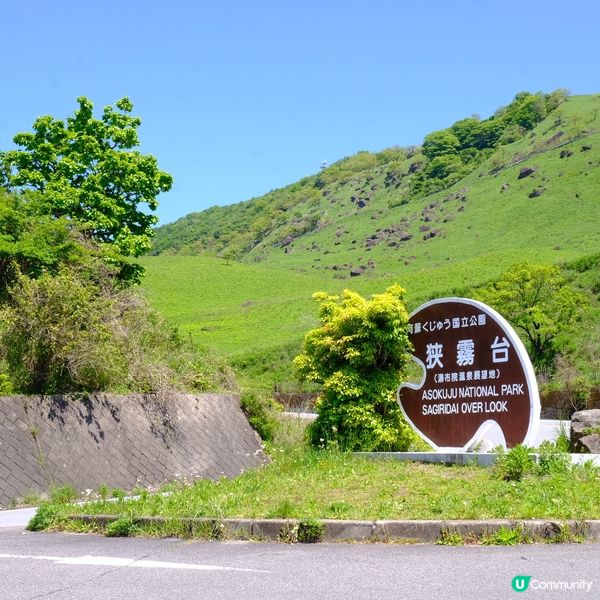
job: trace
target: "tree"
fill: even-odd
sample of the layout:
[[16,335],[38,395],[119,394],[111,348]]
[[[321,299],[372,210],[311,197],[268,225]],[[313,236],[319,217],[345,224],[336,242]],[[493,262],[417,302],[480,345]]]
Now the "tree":
[[444,179],[450,175],[461,170],[463,166],[463,163],[459,155],[443,155],[441,156],[437,156],[428,163],[425,169],[425,174],[429,177],[437,179]]
[[87,236],[100,243],[113,245],[123,256],[138,256],[149,249],[152,227],[158,219],[147,211],[157,210],[157,194],[170,190],[172,183],[172,176],[158,169],[156,158],[133,150],[139,145],[138,130],[142,120],[131,115],[134,106],[127,97],[116,102],[116,108],[106,106],[100,119],[93,118],[93,104],[88,98],[81,97],[77,99],[79,107],[65,122],[49,116],[39,117],[33,124],[33,132],[19,133],[12,140],[21,148],[0,153],[0,184],[12,191],[26,192],[34,190],[42,194],[36,196],[37,212],[57,218],[67,218],[78,222]]
[[424,140],[422,152],[427,158],[431,160],[438,156],[453,154],[457,154],[461,145],[457,136],[451,130],[441,130],[427,135]]
[[479,130],[481,123],[480,119],[474,117],[470,117],[458,121],[453,124],[450,129],[456,136],[459,141],[461,148],[466,148],[474,146],[474,140],[476,135]]
[[395,393],[401,381],[404,368],[410,357],[411,346],[408,337],[408,315],[404,302],[404,289],[396,285],[367,301],[357,293],[347,290],[339,297],[320,292],[313,296],[319,304],[320,327],[312,330],[304,337],[303,352],[294,362],[302,379],[322,384],[323,390],[317,404],[319,416],[309,429],[309,441],[316,447],[336,444],[343,450],[405,450],[414,438],[412,430],[405,421],[395,397]]
[[572,289],[558,268],[550,265],[521,262],[512,266],[494,282],[476,292],[476,298],[493,307],[509,321],[524,337],[533,363],[538,367],[551,367],[557,351],[556,340],[558,335],[566,330],[579,316],[586,299],[583,294]]

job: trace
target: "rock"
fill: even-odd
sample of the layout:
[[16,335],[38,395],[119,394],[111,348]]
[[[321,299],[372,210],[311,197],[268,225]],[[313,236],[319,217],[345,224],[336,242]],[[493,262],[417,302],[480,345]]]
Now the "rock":
[[361,208],[365,207],[366,206],[366,202],[364,200],[360,199],[357,204],[358,207]]
[[544,192],[545,191],[544,188],[539,187],[532,191],[528,196],[529,198],[533,198],[541,196]]
[[413,237],[411,233],[407,231],[402,231],[399,236],[399,240],[402,241],[406,241],[410,240]]
[[522,169],[521,167],[518,177],[518,179],[522,179],[531,175],[536,171],[536,169],[532,167],[523,167]]
[[581,151],[583,152],[588,151],[592,149],[592,146],[590,145],[584,145],[581,147]]
[[501,190],[499,191],[503,192],[506,191],[510,188],[510,184],[508,183],[504,183],[503,185],[502,183]]
[[571,421],[571,433],[570,444],[572,452],[581,453],[600,453],[600,409],[592,409],[575,412],[572,416]]
[[546,139],[546,144],[550,145],[554,143],[559,140],[563,135],[564,137],[564,131],[559,131],[547,140]]
[[419,231],[422,232],[426,232],[430,230],[430,227],[425,225],[422,225],[419,227]]
[[572,151],[565,149],[563,149],[560,153],[560,155],[559,155],[561,159],[563,158],[567,158],[573,155]]
[[362,275],[364,271],[362,268],[357,268],[359,269],[352,269],[350,272],[350,276],[353,277],[361,276]]
[[281,247],[285,247],[288,246],[294,242],[294,238],[291,236],[287,236],[287,237],[283,239],[281,243],[280,242]]
[[425,240],[433,238],[437,235],[438,232],[436,230],[432,230],[428,232],[423,236],[423,240]]

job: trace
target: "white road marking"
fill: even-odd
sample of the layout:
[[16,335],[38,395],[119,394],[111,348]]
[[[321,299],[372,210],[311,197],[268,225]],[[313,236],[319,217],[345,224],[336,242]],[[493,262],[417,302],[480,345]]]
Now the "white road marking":
[[56,564],[69,565],[103,566],[120,567],[193,570],[202,571],[228,571],[262,573],[270,573],[270,571],[264,570],[228,567],[213,565],[145,560],[138,560],[131,558],[118,557],[96,556],[84,555],[86,556],[67,557],[35,555],[4,554],[0,552],[0,558],[50,561]]

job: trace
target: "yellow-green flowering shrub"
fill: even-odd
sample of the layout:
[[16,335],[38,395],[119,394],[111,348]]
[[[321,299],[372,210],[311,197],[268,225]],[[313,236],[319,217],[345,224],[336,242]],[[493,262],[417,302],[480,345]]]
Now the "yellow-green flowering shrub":
[[404,300],[404,289],[397,284],[368,300],[347,289],[339,296],[332,296],[322,292],[316,293],[313,298],[318,302],[321,326],[308,332],[305,337],[302,354],[295,358],[295,366],[303,379],[322,384],[322,392],[317,402],[318,417],[308,430],[309,442],[316,447],[338,446],[341,450],[388,451],[401,451],[406,449],[414,439],[414,433],[403,417],[395,396],[411,351],[407,328],[408,316]]

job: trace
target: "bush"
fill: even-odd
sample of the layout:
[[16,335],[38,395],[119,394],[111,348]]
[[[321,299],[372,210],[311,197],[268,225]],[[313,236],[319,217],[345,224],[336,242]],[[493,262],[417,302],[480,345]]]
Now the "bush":
[[403,298],[404,290],[396,285],[368,300],[346,289],[341,298],[320,293],[314,295],[320,306],[321,327],[310,331],[305,337],[302,354],[295,359],[295,364],[301,377],[323,385],[323,391],[316,404],[318,418],[307,429],[309,441],[315,447],[333,446],[345,451],[383,451],[406,450],[416,436],[404,419],[394,395],[402,379],[403,371],[409,359],[411,348],[407,332],[408,316]]
[[260,436],[263,441],[272,441],[277,422],[275,415],[276,408],[275,404],[271,398],[252,391],[246,391],[241,394],[240,404],[243,411],[247,417],[250,424]]
[[84,391],[147,392],[206,387],[208,374],[202,370],[203,362],[179,336],[176,330],[168,326],[160,316],[149,308],[145,300],[133,290],[115,288],[112,281],[100,277],[101,273],[65,267],[54,277],[46,273],[34,280],[20,274],[9,292],[9,303],[0,310],[0,356],[6,364],[16,392],[47,394]]

